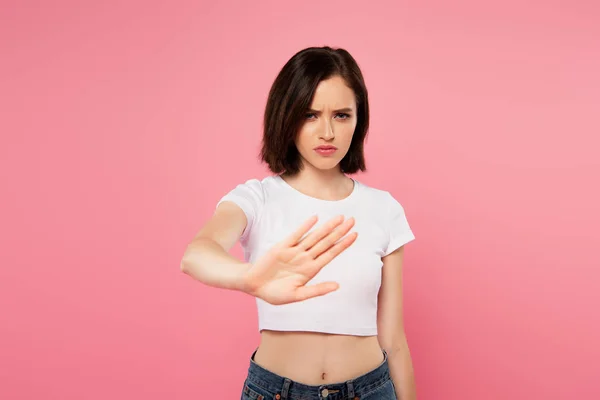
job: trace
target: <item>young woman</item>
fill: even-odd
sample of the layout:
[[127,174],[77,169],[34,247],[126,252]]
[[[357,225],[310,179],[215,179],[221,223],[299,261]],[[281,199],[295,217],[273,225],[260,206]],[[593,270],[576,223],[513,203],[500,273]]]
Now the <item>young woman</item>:
[[[347,175],[366,170],[363,149],[369,123],[368,97],[362,74],[353,57],[344,49],[310,47],[299,52],[286,63],[273,83],[266,106],[261,157],[275,175],[238,184],[218,202],[215,211],[186,249],[181,265],[183,272],[210,286],[242,291],[256,298],[261,336],[260,344],[250,358],[247,378],[243,384],[242,399],[314,399],[411,400],[416,398],[412,364],[403,325],[402,302],[402,269],[404,245],[415,238],[400,204],[389,192],[371,187]],[[238,239],[244,248],[244,261],[234,258],[228,252]]]

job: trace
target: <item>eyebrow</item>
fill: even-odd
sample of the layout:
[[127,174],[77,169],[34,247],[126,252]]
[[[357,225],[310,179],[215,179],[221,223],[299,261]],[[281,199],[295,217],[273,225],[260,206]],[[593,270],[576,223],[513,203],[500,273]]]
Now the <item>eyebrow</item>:
[[[345,113],[353,112],[353,109],[351,108],[346,107],[341,109],[336,110],[332,111],[337,113],[341,112],[347,112]],[[320,111],[314,110],[309,108],[307,111],[308,112],[317,113],[315,114],[319,114],[322,112]]]

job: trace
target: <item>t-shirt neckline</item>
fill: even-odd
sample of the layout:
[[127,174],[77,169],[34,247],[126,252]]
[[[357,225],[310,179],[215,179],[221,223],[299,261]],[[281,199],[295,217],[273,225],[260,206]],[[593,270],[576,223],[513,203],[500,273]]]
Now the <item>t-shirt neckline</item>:
[[354,198],[359,188],[360,182],[353,178],[349,177],[353,181],[354,185],[352,190],[349,195],[342,199],[336,200],[332,200],[320,199],[306,194],[301,192],[292,186],[288,183],[279,175],[275,175],[274,178],[283,186],[289,190],[297,195],[309,200],[323,203],[328,204],[339,204],[350,200]]

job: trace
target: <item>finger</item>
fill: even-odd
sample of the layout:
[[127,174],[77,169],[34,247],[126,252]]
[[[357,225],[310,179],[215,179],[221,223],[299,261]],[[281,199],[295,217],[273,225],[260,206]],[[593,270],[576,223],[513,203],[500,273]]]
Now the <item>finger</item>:
[[300,240],[315,224],[318,220],[318,216],[314,215],[304,222],[302,224],[299,228],[287,237],[282,241],[283,244],[290,247],[296,245]]
[[353,232],[341,240],[331,247],[326,251],[319,255],[315,260],[315,261],[321,269],[330,262],[343,251],[353,244],[359,234],[357,232]]
[[302,239],[298,245],[302,250],[308,249],[315,245],[319,240],[328,235],[331,231],[344,222],[344,215],[339,215],[327,221],[325,224]]
[[300,301],[315,297],[324,295],[334,291],[338,289],[339,285],[335,282],[324,282],[316,284],[307,286],[302,286],[296,289],[295,296],[295,301]]
[[332,246],[350,230],[354,226],[355,222],[354,218],[350,218],[332,232],[323,238],[319,241],[312,247],[308,251],[311,255],[313,259],[318,257],[322,253],[327,250]]

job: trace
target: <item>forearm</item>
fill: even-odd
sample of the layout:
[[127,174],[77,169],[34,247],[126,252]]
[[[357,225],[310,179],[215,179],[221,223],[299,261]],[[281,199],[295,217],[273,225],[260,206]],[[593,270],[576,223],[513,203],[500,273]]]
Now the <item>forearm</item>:
[[189,244],[182,259],[180,268],[184,273],[201,282],[209,286],[227,289],[244,291],[243,277],[251,265],[238,259],[230,254],[217,243],[209,239],[197,239]]
[[396,389],[396,395],[399,400],[416,400],[416,388],[412,361],[406,337],[405,336],[401,339],[397,340],[392,348],[386,350],[388,353],[388,362],[390,370],[390,373]]

